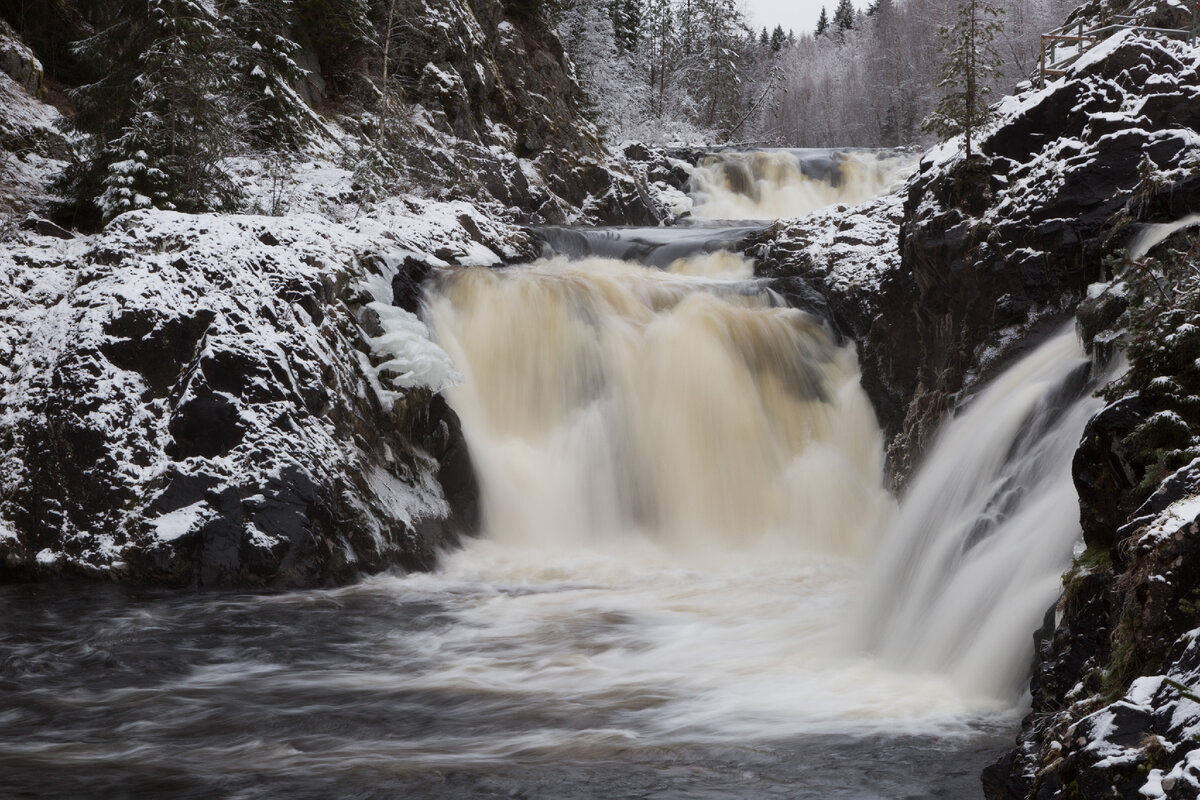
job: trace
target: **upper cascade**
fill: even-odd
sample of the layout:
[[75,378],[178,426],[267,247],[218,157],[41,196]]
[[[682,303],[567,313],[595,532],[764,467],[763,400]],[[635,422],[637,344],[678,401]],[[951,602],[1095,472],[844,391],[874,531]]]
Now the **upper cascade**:
[[854,205],[869,200],[895,188],[913,172],[917,159],[907,151],[893,150],[773,149],[769,150],[717,152],[706,157],[692,172],[688,188],[693,200],[692,215],[699,218],[733,220],[762,220],[802,216],[820,208],[840,203]]

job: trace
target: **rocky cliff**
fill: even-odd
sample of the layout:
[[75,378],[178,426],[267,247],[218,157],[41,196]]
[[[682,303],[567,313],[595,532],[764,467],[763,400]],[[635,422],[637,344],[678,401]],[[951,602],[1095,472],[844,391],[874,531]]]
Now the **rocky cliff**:
[[[95,77],[70,44],[95,32],[101,6],[58,0],[42,4],[0,2],[0,157],[4,246],[0,251],[0,580],[79,576],[193,586],[294,586],[336,583],[393,566],[429,567],[436,551],[478,522],[473,474],[455,416],[436,391],[456,376],[417,318],[421,281],[443,266],[492,264],[533,257],[534,243],[512,224],[533,221],[655,222],[665,213],[646,191],[645,169],[605,153],[584,115],[570,64],[542,16],[493,0],[396,3],[389,79],[381,82],[382,54],[338,52],[329,14],[356,4],[301,2],[290,35],[305,79],[291,88],[310,105],[296,122],[307,133],[302,146],[280,158],[247,146],[222,164],[236,182],[247,216],[140,211],[124,214],[96,233],[71,232],[43,218],[53,212],[52,178],[89,154],[87,141],[64,131],[71,89]],[[218,27],[226,24],[220,3],[204,5]]]

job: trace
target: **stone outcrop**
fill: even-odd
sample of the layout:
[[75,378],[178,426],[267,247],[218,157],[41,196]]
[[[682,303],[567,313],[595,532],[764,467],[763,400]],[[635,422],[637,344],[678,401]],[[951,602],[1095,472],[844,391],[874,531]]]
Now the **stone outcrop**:
[[422,334],[417,318],[398,308],[414,299],[397,277],[417,252],[429,267],[455,260],[494,261],[526,255],[531,243],[515,230],[494,225],[467,206],[399,204],[387,215],[348,228],[314,217],[281,218],[135,213],[119,218],[99,237],[66,241],[29,235],[24,245],[6,248],[0,267],[0,580],[82,576],[193,586],[302,586],[340,582],[392,566],[429,567],[437,549],[477,523],[477,489],[456,417],[436,392],[438,351]]

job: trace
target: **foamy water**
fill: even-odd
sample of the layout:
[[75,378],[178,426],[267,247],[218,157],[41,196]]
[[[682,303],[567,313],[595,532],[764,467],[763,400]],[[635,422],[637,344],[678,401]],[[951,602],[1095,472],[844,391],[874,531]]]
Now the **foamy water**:
[[916,156],[888,151],[767,150],[763,151],[712,154],[693,169],[689,188],[693,201],[692,214],[697,217],[723,220],[773,219],[802,216],[818,209],[837,204],[856,205],[899,187],[916,167]]

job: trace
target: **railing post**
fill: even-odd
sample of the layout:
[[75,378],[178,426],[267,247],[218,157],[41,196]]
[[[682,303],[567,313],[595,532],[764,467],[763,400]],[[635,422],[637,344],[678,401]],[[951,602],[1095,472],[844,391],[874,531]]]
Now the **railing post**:
[[1080,57],[1082,57],[1084,50],[1083,33],[1084,35],[1084,25],[1081,18],[1078,24],[1078,53]]
[[1040,57],[1039,74],[1039,88],[1045,88],[1046,78],[1045,70],[1046,68],[1046,36],[1042,34],[1041,39]]

